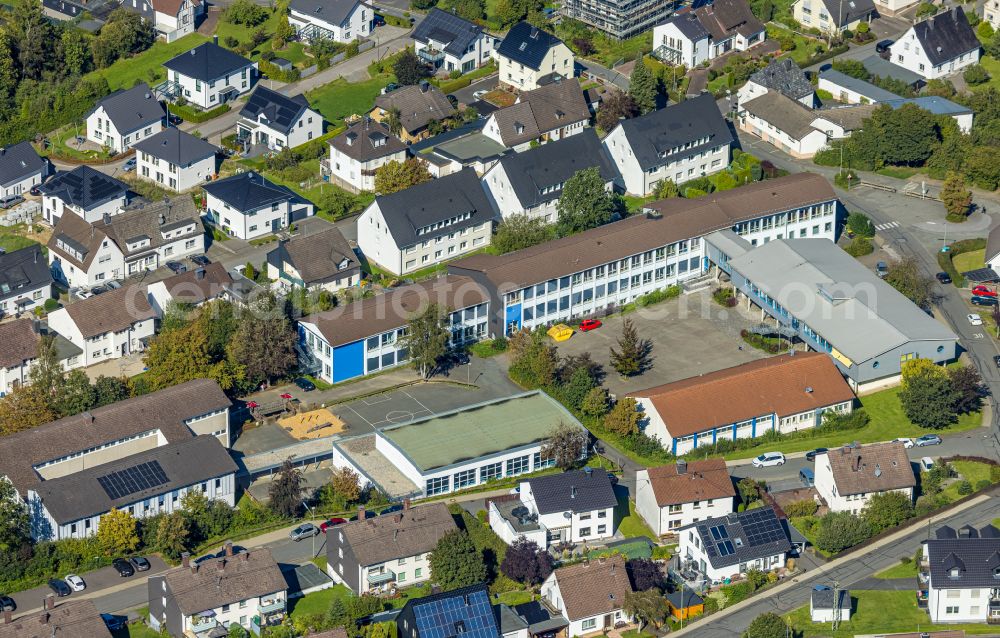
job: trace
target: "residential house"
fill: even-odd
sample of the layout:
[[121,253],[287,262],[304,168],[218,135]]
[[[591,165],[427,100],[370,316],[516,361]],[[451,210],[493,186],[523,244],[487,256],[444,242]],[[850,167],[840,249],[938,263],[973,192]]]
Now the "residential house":
[[49,327],[83,350],[79,363],[79,367],[86,367],[100,362],[124,357],[144,351],[149,339],[155,334],[154,323],[157,313],[150,305],[144,285],[131,284],[115,290],[74,302],[47,315]]
[[237,122],[237,138],[248,140],[250,144],[266,146],[269,150],[278,151],[284,148],[294,148],[323,135],[323,117],[311,107],[303,94],[299,94],[289,97],[259,84],[251,94],[239,114],[240,118]]
[[163,128],[166,115],[165,109],[146,82],[142,82],[129,89],[123,89],[115,92],[100,100],[96,106],[86,117],[86,136],[88,140],[105,147],[115,154],[126,152],[138,142],[159,133]]
[[135,145],[137,161],[137,174],[156,183],[165,188],[179,192],[189,190],[212,178],[217,173],[216,155],[219,149],[215,146],[202,139],[176,128],[171,127]]
[[195,32],[198,20],[206,11],[206,3],[200,0],[123,0],[122,6],[137,12],[152,24],[157,34],[163,36],[167,42],[172,42],[180,38]]
[[68,172],[59,173],[43,184],[40,188],[43,198],[43,219],[54,227],[66,213],[73,213],[85,222],[90,223],[100,220],[106,215],[115,215],[123,209],[130,199],[128,185],[84,164]]
[[182,557],[182,565],[148,578],[149,624],[154,631],[164,631],[173,638],[183,638],[194,635],[210,636],[220,631],[228,635],[235,624],[258,636],[262,628],[281,624],[287,613],[288,586],[279,565],[268,548],[255,548],[234,554],[232,543],[226,543],[224,555],[199,564],[192,561],[186,552]]
[[389,125],[390,114],[398,112],[401,139],[408,143],[420,141],[432,135],[431,130],[440,122],[457,114],[457,110],[439,89],[423,80],[420,84],[402,87],[376,97],[374,107],[368,115],[374,120]]
[[918,74],[927,80],[949,76],[980,61],[981,45],[962,8],[956,6],[948,10],[916,23],[890,46],[890,60],[893,64]]
[[23,313],[30,312],[43,306],[46,301],[52,297],[52,289],[53,277],[41,248],[37,244],[6,253],[0,254],[0,317],[19,316]]
[[[869,105],[824,110],[820,111],[812,110],[776,91],[769,91],[762,95],[740,103],[737,122],[740,128],[767,142],[793,157],[800,158],[809,158],[828,146],[831,139],[841,139],[860,127],[865,117],[870,117],[874,107]],[[859,114],[858,108],[864,112],[862,117],[851,118],[848,126],[833,126],[824,131],[823,124],[834,118],[846,124],[842,117],[848,114]]]
[[486,247],[491,242],[494,212],[474,170],[464,169],[457,173],[418,184],[402,191],[377,197],[358,219],[358,246],[368,259],[397,276],[423,269]]
[[769,92],[777,92],[792,100],[800,102],[809,109],[815,108],[817,101],[814,87],[804,71],[789,57],[775,59],[765,67],[753,73],[745,85],[737,91],[738,103],[734,108],[741,107],[745,102],[764,95]]
[[642,214],[504,255],[475,254],[448,265],[450,273],[471,278],[485,290],[491,311],[488,333],[510,335],[524,328],[529,330],[603,314],[651,292],[706,276],[711,262],[707,262],[705,238],[725,228],[756,246],[786,236],[809,236],[835,239],[841,207],[828,180],[816,174],[800,173],[694,199],[674,198],[647,203]]
[[[232,475],[236,469],[224,448],[229,445],[229,399],[214,380],[198,379],[70,416],[4,437],[0,442],[0,465],[22,500],[28,504],[33,539],[83,538],[96,533],[99,519],[108,509],[96,513],[95,506],[114,506],[140,517],[180,509],[180,499],[189,488],[202,491],[210,498],[218,498],[233,504],[235,487]],[[152,487],[137,493],[115,493],[104,488],[118,483],[106,478],[119,471],[134,474],[128,467],[155,462],[167,476],[164,482],[159,474]],[[193,447],[169,447],[168,452],[129,465],[130,460],[164,447],[182,445]],[[202,440],[215,438],[214,447]],[[52,489],[44,484],[56,481]],[[83,518],[69,520],[79,514]]]
[[368,518],[362,506],[357,519],[328,529],[326,536],[327,573],[336,582],[344,585],[358,595],[381,592],[394,587],[401,587],[424,582],[431,578],[429,555],[443,536],[458,529],[447,505],[441,502],[410,508],[407,500],[403,510]]
[[961,133],[970,134],[974,120],[974,112],[969,108],[936,95],[920,95],[913,98],[899,98],[883,102],[894,109],[898,109],[907,104],[913,104],[935,115],[946,115],[954,119]]
[[[540,601],[532,601],[514,606],[513,610],[515,614],[527,623],[527,633],[529,638],[542,638],[546,635],[561,635],[564,630],[568,628],[568,622],[563,616],[551,609]],[[501,624],[503,625],[503,615],[501,616]],[[526,638],[522,635],[515,638]],[[503,637],[508,638],[506,632]],[[502,633],[504,628],[502,625],[501,629]]]
[[548,143],[530,150],[505,156],[482,177],[482,183],[491,202],[502,218],[519,215],[542,219],[549,223],[557,221],[559,199],[566,182],[581,170],[597,168],[607,191],[612,192],[617,173],[606,155],[599,139],[591,128],[578,135]]
[[548,84],[533,90],[521,92],[515,104],[495,111],[488,118],[482,129],[483,135],[507,147],[520,152],[530,147],[531,143],[559,140],[582,132],[589,124],[591,114],[578,80],[572,78]]
[[857,515],[861,513],[872,495],[897,491],[913,501],[916,479],[904,446],[902,442],[886,442],[853,447],[842,447],[816,457],[815,466],[815,489],[830,510],[835,512],[844,511]]
[[28,317],[0,323],[0,397],[4,396],[15,388],[28,382],[31,369],[37,359],[41,340],[44,334],[52,338],[57,360],[63,369],[69,369],[77,364],[77,359],[82,351],[60,335],[49,330],[37,319]]
[[483,119],[477,119],[409,146],[409,154],[424,165],[433,177],[440,178],[459,172],[465,168],[472,168],[480,177],[498,162],[501,157],[515,152],[482,132],[487,122]]
[[478,340],[487,336],[488,297],[480,286],[467,277],[447,276],[407,285],[303,318],[299,322],[299,365],[329,383],[336,383],[407,363],[410,357],[405,338],[409,319],[431,302],[449,310],[448,325],[452,334],[450,346],[458,346]]
[[[926,313],[856,260],[827,239],[781,238],[757,247],[728,231],[719,231],[705,237],[705,252],[709,264],[728,274],[739,299],[758,308],[778,323],[785,338],[797,338],[814,350],[828,353],[855,392],[862,392],[899,383],[902,362],[915,358],[926,358],[940,364],[956,358],[957,336],[947,327]],[[824,225],[809,219],[809,225],[818,232]]]
[[593,560],[586,559],[582,562],[557,569],[541,585],[541,595],[544,602],[561,613],[569,621],[568,636],[585,636],[613,629],[618,626],[631,622],[631,616],[624,610],[625,598],[634,591],[625,567],[625,560],[619,553]]
[[366,117],[348,127],[344,132],[329,140],[330,154],[326,168],[327,172],[344,185],[355,191],[373,191],[375,174],[378,168],[392,161],[403,163],[407,157],[407,145],[398,137],[392,134],[386,125]]
[[205,253],[204,229],[191,196],[180,196],[171,200],[136,204],[120,214],[89,223],[72,214],[63,216],[56,225],[48,242],[50,266],[54,277],[72,287],[87,288],[113,280],[118,280],[162,266],[169,260]]
[[[854,394],[829,356],[820,352],[805,352],[757,360],[737,366],[639,391],[630,392],[627,396],[635,398],[643,415],[643,430],[675,454],[684,454],[700,446],[711,445],[720,440],[756,437],[772,430],[784,434],[820,426],[824,412],[849,413],[853,408]],[[732,398],[722,404],[717,400],[721,395]]]
[[374,9],[370,4],[357,0],[292,0],[289,6],[288,20],[300,40],[307,42],[326,39],[341,43],[348,43],[356,39],[363,39],[371,33],[374,17]]
[[272,183],[259,174],[249,171],[205,184],[206,200],[205,214],[210,222],[228,235],[247,240],[271,234],[287,228],[294,222],[314,214],[314,205],[286,187]]
[[33,187],[37,186],[44,182],[49,173],[49,164],[47,160],[40,157],[30,142],[25,141],[5,147],[0,147],[0,197],[25,194]]
[[995,623],[1000,621],[1000,594],[996,584],[1000,576],[1000,532],[991,524],[979,529],[967,525],[957,530],[945,525],[935,531],[935,537],[924,541],[922,549],[921,573],[926,577],[927,609],[931,622],[937,624],[968,623]]
[[498,80],[501,85],[518,91],[533,90],[541,86],[551,83],[557,79],[568,79],[574,77],[574,56],[570,49],[558,38],[522,20],[512,27],[496,49],[496,54],[499,64]]
[[346,288],[360,285],[361,277],[360,261],[338,227],[332,227],[309,235],[300,235],[288,240],[281,240],[276,248],[267,253],[267,277],[289,288],[303,288],[315,292],[322,290],[333,292]]
[[819,71],[817,88],[829,92],[836,101],[847,104],[871,104],[900,99],[900,96],[863,80],[845,74],[834,69],[830,68]]
[[709,93],[703,93],[697,97],[635,118],[621,121],[603,140],[603,145],[618,169],[628,193],[639,196],[649,196],[661,181],[668,180],[678,184],[724,170],[729,166],[733,137],[726,121],[715,104],[715,98]]
[[703,520],[680,529],[678,555],[682,567],[697,570],[709,582],[721,581],[755,569],[767,572],[784,568],[787,555],[791,548],[787,530],[771,506],[763,507]]
[[[543,548],[564,543],[574,544],[604,541],[614,536],[616,529],[614,511],[618,502],[612,482],[606,472],[596,472],[591,468],[529,479],[521,482],[517,501],[498,504],[491,502],[488,511],[491,527],[508,545],[523,537],[529,537],[525,532],[534,531],[530,538]],[[534,523],[535,530],[526,529]]]
[[148,285],[147,292],[150,302],[158,317],[162,318],[171,302],[196,307],[216,299],[229,297],[233,279],[222,263],[215,262],[203,267],[198,267],[153,283]]
[[428,596],[409,599],[401,610],[395,621],[396,629],[395,635],[401,638],[432,638],[468,633],[484,638],[499,638],[501,634],[499,620],[491,603],[490,595],[486,584],[478,584],[443,592],[432,593]]
[[677,12],[662,23],[655,26],[653,32],[653,56],[667,63],[693,68],[712,59],[714,49],[711,45],[711,33],[702,23],[695,11]]
[[983,6],[983,18],[986,22],[990,23],[994,30],[1000,29],[1000,0],[987,0]]
[[666,0],[644,0],[634,1],[617,0],[595,3],[582,0],[571,0],[560,7],[559,14],[582,22],[603,32],[615,40],[627,39],[645,32],[652,28],[667,15],[681,5],[675,2]]
[[985,266],[992,269],[996,272],[1000,273],[1000,225],[996,225],[990,230],[987,237],[987,243],[984,255]]
[[847,30],[856,31],[862,23],[869,24],[878,12],[872,0],[796,0],[792,5],[793,17],[801,24],[808,28],[816,28],[826,34],[839,34]]
[[458,71],[465,73],[481,67],[490,60],[497,39],[486,33],[481,26],[438,8],[433,8],[412,32],[411,37],[414,41],[416,56],[435,68],[449,72]]
[[257,63],[218,45],[216,36],[216,41],[204,43],[172,58],[163,64],[167,71],[167,93],[173,97],[183,96],[188,103],[203,109],[211,109],[226,103],[253,89],[258,77]]
[[734,498],[736,494],[733,481],[723,459],[708,459],[689,462],[681,458],[676,464],[638,470],[636,478],[636,511],[658,536],[676,534],[680,528],[704,519],[722,516],[734,511]]
[[714,59],[733,51],[745,51],[765,41],[766,35],[763,23],[754,16],[746,0],[716,0],[712,3],[703,5],[693,10],[700,22],[710,34],[709,53],[710,59]]
[[852,606],[850,592],[849,590],[840,588],[836,589],[825,585],[815,585],[812,590],[810,596],[810,618],[812,622],[848,622],[850,619]]
[[42,610],[22,613],[14,620],[11,612],[4,612],[5,618],[0,625],[0,638],[49,638],[61,635],[71,635],[75,638],[113,638],[111,633],[92,600],[72,600],[56,605],[54,594],[48,594],[43,600]]

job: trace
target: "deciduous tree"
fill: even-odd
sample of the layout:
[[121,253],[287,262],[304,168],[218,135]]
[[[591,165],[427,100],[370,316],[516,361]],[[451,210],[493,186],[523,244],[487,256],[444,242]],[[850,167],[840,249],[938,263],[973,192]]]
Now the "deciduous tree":
[[30,519],[28,509],[24,502],[18,495],[11,481],[5,477],[0,477],[0,550],[9,552],[19,548],[30,540]]
[[407,48],[400,53],[396,58],[393,64],[393,71],[399,85],[415,85],[429,75],[428,67],[422,63],[411,48]]
[[958,420],[955,408],[958,398],[958,393],[952,385],[945,370],[924,359],[917,359],[903,363],[903,379],[902,388],[898,394],[905,414],[912,422],[925,428],[940,429]]
[[869,525],[874,535],[883,531],[900,525],[913,516],[913,506],[909,495],[898,492],[885,492],[872,495],[862,509],[861,518]]
[[171,560],[177,560],[183,552],[187,550],[188,531],[188,521],[181,512],[173,512],[165,515],[158,525],[155,542],[158,550]]
[[607,413],[608,407],[608,397],[607,390],[602,387],[594,387],[588,393],[581,406],[581,410],[585,415],[593,417],[602,417]]
[[553,227],[545,222],[543,218],[532,218],[523,214],[517,214],[505,218],[498,224],[491,243],[500,253],[504,254],[525,248],[553,239],[555,235]]
[[61,417],[78,414],[93,407],[96,400],[96,394],[86,373],[81,369],[75,369],[68,373],[61,387],[57,389],[56,395],[53,399],[53,407],[56,413]]
[[871,531],[869,524],[864,520],[847,512],[830,512],[820,519],[816,539],[816,546],[821,550],[832,553],[836,553],[860,543],[870,537]]
[[625,397],[620,399],[606,416],[604,422],[605,428],[612,432],[621,436],[626,436],[635,434],[639,431],[638,426],[640,415],[637,409],[637,403],[635,399],[630,397]]
[[301,507],[304,488],[301,471],[293,465],[290,459],[285,459],[277,475],[272,481],[269,487],[269,504],[272,510],[279,515],[288,518],[294,517]]
[[627,318],[623,321],[622,333],[617,342],[617,349],[613,347],[610,350],[610,359],[612,367],[624,378],[642,374],[651,365],[652,342],[647,339],[640,339],[636,328],[631,319]]
[[[258,306],[242,313],[228,348],[228,356],[230,361],[241,369],[248,384],[255,386],[287,375],[297,365],[297,358],[295,353],[296,333],[287,316],[280,311],[274,298],[270,297],[260,300]],[[207,353],[207,337],[203,336],[206,353]]]
[[956,172],[951,172],[947,176],[942,186],[939,196],[946,209],[947,214],[951,217],[963,217],[967,214],[972,202],[972,194],[966,186],[964,180],[960,174]]
[[789,629],[787,623],[777,614],[770,612],[765,612],[754,619],[743,633],[741,638],[786,638],[789,634]]
[[955,411],[961,414],[965,414],[978,411],[981,407],[983,399],[988,393],[988,389],[985,385],[978,371],[974,366],[963,365],[958,367],[948,368],[947,373],[949,380],[956,395],[954,406]]
[[113,556],[120,556],[129,554],[137,548],[139,544],[138,528],[136,519],[126,511],[112,508],[108,513],[100,517],[96,538],[98,543],[106,555]]
[[666,585],[666,579],[659,567],[653,560],[644,558],[636,558],[628,561],[626,565],[633,588],[637,591],[646,591],[652,589],[662,591]]
[[127,399],[130,395],[129,381],[125,378],[112,377],[101,375],[95,380],[94,385],[95,400],[94,407],[99,407]]
[[435,303],[431,303],[421,312],[411,317],[408,323],[408,330],[404,340],[409,353],[411,364],[424,378],[431,376],[437,368],[440,362],[447,353],[450,334],[446,326],[448,314],[445,309]]
[[432,177],[425,165],[419,159],[411,158],[402,162],[390,161],[376,169],[374,182],[375,192],[380,195],[386,195],[401,191],[431,179]]
[[554,459],[557,467],[565,470],[575,465],[579,460],[587,445],[588,437],[585,431],[568,423],[560,422],[549,432],[541,450],[541,457],[547,459]]
[[914,257],[905,257],[901,260],[890,264],[884,280],[918,306],[922,308],[928,308],[932,301],[934,286],[933,279],[922,274],[918,263]]
[[335,493],[344,499],[345,505],[349,505],[358,501],[361,495],[361,488],[358,474],[349,467],[345,467],[332,470],[331,475],[331,486]]
[[848,215],[846,222],[846,227],[857,236],[866,237],[874,237],[876,232],[874,225],[868,216],[859,212],[853,212]]
[[566,181],[557,206],[558,215],[557,228],[560,235],[565,236],[597,227],[610,222],[617,213],[623,212],[620,201],[615,194],[607,192],[604,179],[596,166],[579,171]]
[[0,399],[0,434],[6,435],[31,428],[55,420],[57,416],[50,406],[48,397],[33,385],[28,384],[15,388],[4,397]]
[[249,0],[235,0],[225,11],[224,16],[226,21],[235,24],[251,27],[261,25],[267,18],[268,12],[266,8]]
[[441,537],[430,557],[430,566],[436,582],[446,591],[484,582],[487,574],[486,564],[481,553],[476,548],[468,534],[463,530],[454,530]]
[[522,537],[514,542],[507,550],[500,567],[502,573],[513,580],[531,586],[540,584],[551,574],[553,566],[552,556],[545,550],[540,548],[535,542]]
[[648,623],[659,624],[664,621],[669,611],[667,607],[666,600],[658,590],[646,590],[648,591],[626,592],[623,604],[623,610],[629,615],[634,617],[638,620],[640,634]]
[[654,197],[657,199],[664,199],[678,197],[680,196],[679,187],[671,180],[666,179],[660,181],[654,190]]

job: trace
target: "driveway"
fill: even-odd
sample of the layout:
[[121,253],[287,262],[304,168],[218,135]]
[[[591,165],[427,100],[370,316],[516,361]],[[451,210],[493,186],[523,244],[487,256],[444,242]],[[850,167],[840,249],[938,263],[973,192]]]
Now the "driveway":
[[457,90],[452,93],[461,104],[470,104],[476,100],[474,93],[481,90],[488,91],[495,89],[498,85],[498,74],[494,74],[473,82],[467,87]]

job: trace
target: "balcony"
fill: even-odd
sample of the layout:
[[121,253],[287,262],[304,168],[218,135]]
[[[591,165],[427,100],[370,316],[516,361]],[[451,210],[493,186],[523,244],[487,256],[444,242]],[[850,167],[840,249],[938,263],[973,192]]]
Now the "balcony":
[[434,64],[441,62],[444,59],[445,55],[442,51],[431,48],[425,48],[418,51],[417,55],[422,59],[429,63]]
[[369,572],[367,578],[369,585],[382,585],[394,581],[396,577],[395,573],[388,569],[381,572]]
[[283,612],[285,609],[285,601],[282,599],[273,600],[270,599],[261,601],[259,608],[259,613],[266,614],[276,612]]
[[191,617],[190,631],[198,638],[203,638],[214,629],[221,626],[215,617],[214,612],[204,612],[209,615],[200,616],[198,615]]

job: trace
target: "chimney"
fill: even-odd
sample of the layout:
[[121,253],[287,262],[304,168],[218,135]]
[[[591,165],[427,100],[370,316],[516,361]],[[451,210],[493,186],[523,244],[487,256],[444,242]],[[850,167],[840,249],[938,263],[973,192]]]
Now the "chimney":
[[405,498],[403,502],[403,510],[407,512],[410,508],[411,504],[411,502],[409,498]]
[[192,574],[197,574],[199,569],[199,564],[193,562],[189,564],[190,569]]
[[9,624],[12,620],[12,613],[10,610],[6,610],[3,612],[4,624]]
[[677,463],[677,474],[682,475],[686,474],[687,470],[687,463],[685,459],[680,459]]
[[239,554],[240,557],[242,561],[247,562],[249,558],[249,554],[250,556],[249,550],[245,550]]
[[190,568],[190,558],[191,554],[188,552],[182,552],[181,557],[181,563],[182,567],[186,568]]
[[88,411],[86,411],[82,413],[84,420],[90,423],[93,423],[95,419],[92,414]]
[[107,226],[111,224],[111,218],[110,214],[104,212],[103,217],[103,224]]
[[213,35],[213,43],[216,45],[218,45],[218,35]]
[[225,568],[226,562],[226,558],[225,557],[217,559],[217,569],[219,572],[223,572]]
[[366,511],[364,506],[360,505],[358,508],[358,521],[362,521],[366,519]]
[[44,599],[44,606],[43,604],[45,610],[50,610],[54,609],[55,603],[55,596],[52,594],[47,594]]
[[42,625],[47,625],[49,621],[50,618],[50,614],[47,610],[40,615],[40,621]]
[[204,268],[200,268],[195,271],[195,279],[198,280],[203,280],[205,277],[205,270]]
[[225,556],[230,558],[233,554],[233,544],[231,541],[227,541],[224,546],[225,550]]
[[861,455],[856,456],[855,471],[860,471],[862,463],[862,459]]

